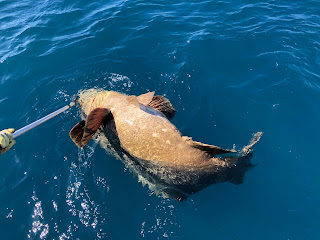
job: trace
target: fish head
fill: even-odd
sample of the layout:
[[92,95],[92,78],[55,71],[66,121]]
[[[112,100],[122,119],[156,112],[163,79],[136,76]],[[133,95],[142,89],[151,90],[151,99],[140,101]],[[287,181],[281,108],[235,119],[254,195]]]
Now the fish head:
[[110,92],[102,89],[91,88],[93,89],[82,90],[78,95],[79,96],[78,101],[78,102],[80,106],[81,112],[87,116],[93,109],[101,107],[105,101],[108,96]]

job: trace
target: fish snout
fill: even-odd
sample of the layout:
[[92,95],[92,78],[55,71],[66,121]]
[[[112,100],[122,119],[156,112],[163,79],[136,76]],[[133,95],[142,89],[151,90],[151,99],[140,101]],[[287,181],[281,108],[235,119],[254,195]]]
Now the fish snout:
[[90,104],[94,98],[98,93],[96,89],[87,89],[89,90],[84,90],[78,93],[78,97],[77,101],[81,109],[84,111],[86,110],[88,105],[90,105]]

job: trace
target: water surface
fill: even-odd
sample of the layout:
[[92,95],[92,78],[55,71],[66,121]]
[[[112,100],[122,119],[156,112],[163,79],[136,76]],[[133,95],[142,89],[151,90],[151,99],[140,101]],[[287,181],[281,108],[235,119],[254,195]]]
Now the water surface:
[[186,135],[202,142],[228,148],[235,146],[238,150],[248,142],[253,132],[264,131],[264,136],[255,147],[253,162],[258,165],[247,173],[244,184],[237,186],[227,183],[210,186],[181,203],[155,196],[125,169],[123,164],[92,142],[81,151],[69,139],[68,132],[80,119],[78,110],[74,108],[17,139],[17,143],[11,151],[1,156],[0,181],[0,239],[258,239],[320,239],[319,225],[320,211],[318,205],[320,198],[319,185],[320,179],[318,154],[320,131],[318,126],[319,120],[320,57],[319,53],[320,5],[318,1],[171,1],[100,1],[25,0],[20,1],[0,1],[0,128],[21,127],[67,104],[78,90],[96,87],[138,95],[152,90],[169,98],[177,110],[173,123]]

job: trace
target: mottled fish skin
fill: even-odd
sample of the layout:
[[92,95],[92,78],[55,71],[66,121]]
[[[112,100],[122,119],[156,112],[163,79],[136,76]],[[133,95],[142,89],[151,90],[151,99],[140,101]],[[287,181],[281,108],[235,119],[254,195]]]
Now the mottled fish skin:
[[[106,108],[111,111],[112,117],[99,132],[99,140],[102,147],[119,159],[138,177],[141,182],[148,184],[149,188],[157,194],[179,200],[184,200],[190,195],[212,184],[228,181],[235,184],[241,184],[246,171],[254,166],[250,163],[251,153],[251,148],[260,138],[262,133],[255,134],[251,142],[241,152],[237,152],[238,155],[213,157],[203,149],[210,146],[216,149],[222,149],[217,147],[192,141],[191,137],[183,137],[179,131],[162,113],[155,109],[139,103],[136,97],[123,94],[111,91],[100,91],[96,89],[89,89],[80,93],[79,102],[84,119],[93,110],[97,108]],[[231,153],[237,151],[232,150],[225,150]]]
[[104,107],[110,109],[114,119],[119,139],[123,148],[133,156],[142,159],[150,161],[155,161],[185,166],[197,166],[210,164],[225,165],[225,162],[219,158],[211,158],[202,151],[194,148],[187,144],[178,129],[165,117],[161,114],[158,115],[149,113],[146,107],[137,102],[130,102],[127,95],[122,94],[115,92],[108,91],[99,93],[86,104],[81,105],[87,115],[94,109],[98,107]]

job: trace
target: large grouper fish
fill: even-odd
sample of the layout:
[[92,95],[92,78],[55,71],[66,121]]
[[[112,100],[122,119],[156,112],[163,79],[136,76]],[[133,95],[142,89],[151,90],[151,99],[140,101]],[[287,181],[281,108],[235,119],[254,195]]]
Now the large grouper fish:
[[190,195],[214,183],[229,182],[236,184],[242,183],[246,171],[254,166],[250,161],[252,155],[251,148],[262,137],[262,131],[254,134],[252,140],[240,152],[233,149],[225,149],[212,145],[205,144],[195,141],[190,137],[183,136],[177,128],[168,120],[174,116],[176,111],[168,99],[162,96],[155,96],[153,91],[139,96],[128,95],[112,91],[107,91],[100,89],[89,89],[79,93],[79,103],[83,120],[74,126],[70,133],[70,137],[78,147],[84,147],[92,137],[105,149],[124,163],[144,185],[147,184],[152,192],[165,197],[169,197],[180,201],[185,199]]

